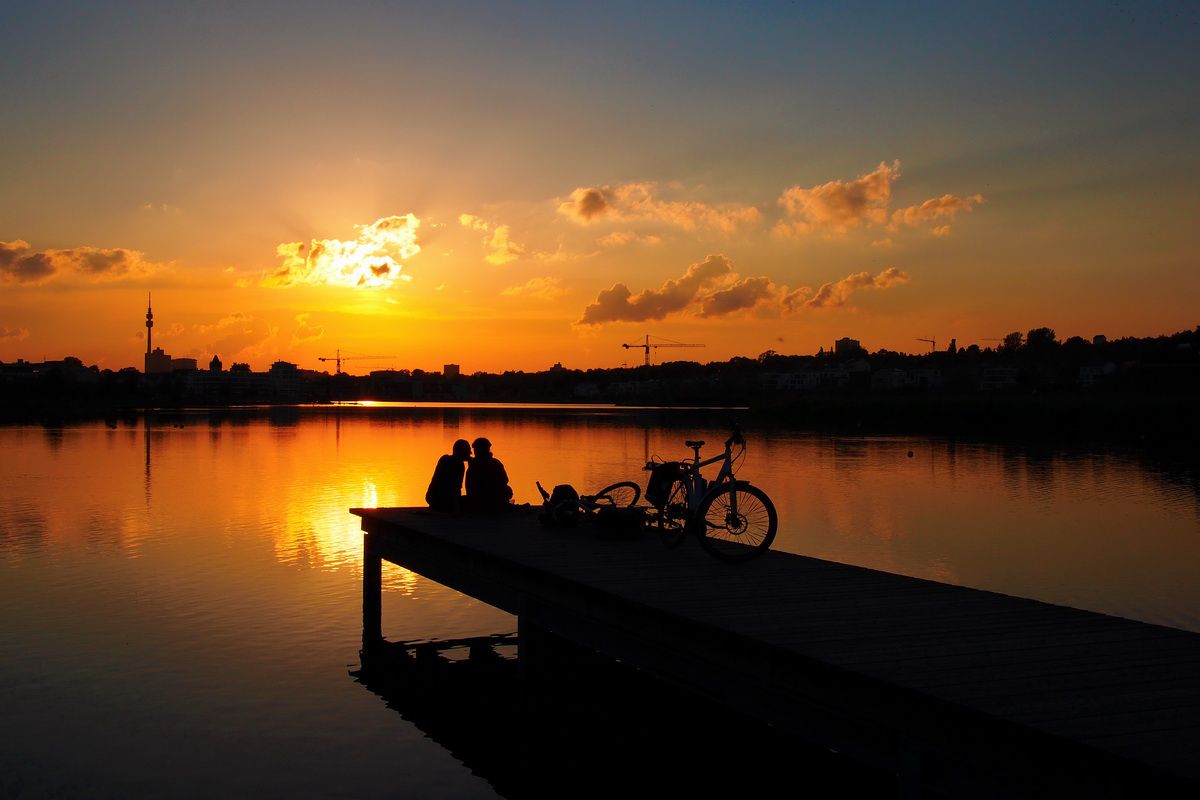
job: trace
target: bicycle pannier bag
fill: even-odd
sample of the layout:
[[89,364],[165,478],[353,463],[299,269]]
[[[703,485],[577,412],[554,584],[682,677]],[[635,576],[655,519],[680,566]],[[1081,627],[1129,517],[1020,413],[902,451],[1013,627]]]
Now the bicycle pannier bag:
[[645,494],[646,501],[655,506],[662,506],[667,500],[672,485],[675,481],[683,478],[683,472],[678,461],[657,464],[652,470]]
[[578,524],[581,513],[578,503],[579,493],[570,485],[557,485],[553,489],[548,500],[544,504],[543,510],[539,515],[539,519],[546,525],[557,527],[570,527]]

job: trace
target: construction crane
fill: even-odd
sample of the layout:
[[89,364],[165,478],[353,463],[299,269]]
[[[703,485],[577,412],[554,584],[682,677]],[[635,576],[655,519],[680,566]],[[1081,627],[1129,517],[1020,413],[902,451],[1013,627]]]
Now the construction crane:
[[318,357],[319,361],[324,362],[332,360],[336,362],[336,374],[341,374],[342,370],[341,365],[342,361],[357,360],[390,359],[396,357],[392,355],[378,356],[350,355],[343,358],[340,354],[340,349],[337,349],[335,357]]
[[917,341],[923,341],[929,343],[931,346],[931,351],[936,351],[936,340],[932,338],[927,338],[917,337]]
[[680,343],[664,339],[658,343],[654,343],[650,342],[650,335],[644,336],[645,342],[622,344],[624,349],[639,348],[644,349],[645,357],[645,365],[649,366],[651,362],[651,358],[650,354],[651,348],[668,347],[704,347],[707,345],[701,344],[696,344]]

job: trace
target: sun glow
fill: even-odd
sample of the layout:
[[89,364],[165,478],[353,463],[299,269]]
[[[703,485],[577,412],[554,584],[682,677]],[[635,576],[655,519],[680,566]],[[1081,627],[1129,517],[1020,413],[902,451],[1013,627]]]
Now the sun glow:
[[320,285],[339,285],[357,288],[386,288],[405,277],[400,274],[402,266],[397,259],[410,259],[421,251],[416,232],[421,221],[412,213],[406,215],[385,217],[372,224],[362,226],[358,240],[313,239],[308,247],[302,242],[282,243],[275,250],[284,262],[261,282],[263,286]]

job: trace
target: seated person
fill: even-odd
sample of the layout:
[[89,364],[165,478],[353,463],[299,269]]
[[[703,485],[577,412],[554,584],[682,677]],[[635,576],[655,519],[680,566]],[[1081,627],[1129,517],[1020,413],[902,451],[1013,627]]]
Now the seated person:
[[469,459],[471,450],[469,443],[460,439],[455,442],[452,448],[452,453],[440,457],[425,496],[426,501],[432,510],[448,512],[457,510],[460,502],[464,478],[465,464]]
[[473,442],[474,456],[470,461],[466,471],[465,482],[466,493],[465,504],[469,510],[482,513],[502,511],[509,508],[513,492],[509,485],[506,471],[502,463],[492,455],[490,442],[485,438],[480,437]]

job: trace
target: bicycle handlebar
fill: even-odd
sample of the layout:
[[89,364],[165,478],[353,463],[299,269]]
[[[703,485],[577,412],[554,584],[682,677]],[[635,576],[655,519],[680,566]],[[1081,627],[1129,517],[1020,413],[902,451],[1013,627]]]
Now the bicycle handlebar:
[[740,429],[740,425],[734,421],[733,426],[733,433],[725,443],[726,447],[736,444],[745,445],[745,440]]

